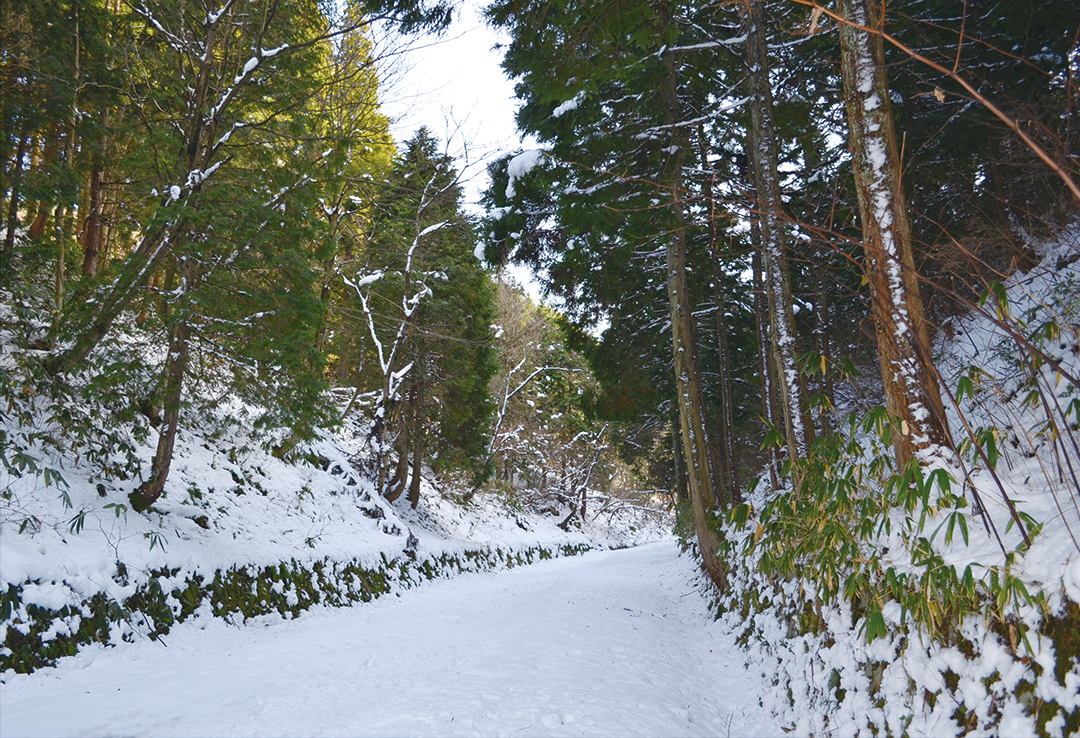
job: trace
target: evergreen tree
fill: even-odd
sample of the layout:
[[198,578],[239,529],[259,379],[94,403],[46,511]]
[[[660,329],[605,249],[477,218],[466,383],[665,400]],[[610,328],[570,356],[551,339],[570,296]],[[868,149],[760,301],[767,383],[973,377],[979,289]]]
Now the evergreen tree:
[[[141,359],[160,363],[160,382],[139,388],[133,401],[159,428],[159,441],[149,481],[131,496],[136,509],[144,509],[162,494],[183,409],[205,387],[241,397],[264,409],[257,425],[271,429],[289,428],[281,452],[331,420],[323,398],[323,361],[318,346],[324,308],[315,289],[318,264],[326,264],[334,244],[325,204],[340,192],[351,162],[372,159],[361,145],[387,139],[385,122],[370,115],[353,120],[345,136],[334,103],[350,80],[374,101],[376,77],[341,72],[340,57],[350,51],[353,70],[363,69],[371,48],[362,41],[363,22],[352,15],[334,27],[313,3],[249,1],[209,7],[161,2],[128,7],[108,2],[21,2],[3,7],[13,33],[4,35],[4,97],[21,103],[3,110],[4,261],[3,277],[32,285],[52,262],[54,322],[44,362],[62,392],[65,382],[92,385],[97,396],[114,392],[131,360],[101,348],[118,333],[138,334],[147,347]],[[49,103],[39,112],[28,103],[38,94]],[[357,131],[369,126],[369,141]]]
[[[708,522],[715,508],[729,504],[737,493],[724,482],[734,475],[721,473],[719,452],[714,417],[707,410],[695,310],[708,283],[709,242],[689,238],[692,231],[707,225],[690,217],[692,181],[686,171],[695,161],[691,107],[686,104],[685,62],[679,27],[686,10],[681,5],[626,2],[611,5],[564,3],[495,3],[488,15],[512,34],[503,67],[520,81],[518,92],[523,101],[518,124],[550,146],[543,168],[534,168],[520,198],[516,194],[524,158],[508,161],[506,193],[496,183],[490,201],[500,212],[515,200],[506,226],[493,225],[493,258],[512,251],[505,237],[520,233],[517,256],[547,271],[549,284],[575,318],[585,323],[600,315],[635,321],[645,331],[653,318],[622,309],[638,298],[665,316],[670,333],[668,354],[673,362],[674,394],[690,490],[706,565],[717,580],[723,580]],[[526,232],[515,225],[524,219],[541,230]],[[689,249],[695,246],[705,252],[690,260]],[[544,223],[551,216],[555,229]]]
[[430,463],[439,472],[467,471],[479,482],[491,473],[485,455],[493,407],[487,387],[497,367],[493,346],[494,285],[474,255],[475,237],[471,224],[461,211],[461,189],[450,157],[440,153],[437,141],[423,127],[404,146],[376,203],[371,239],[365,250],[366,267],[352,282],[364,333],[364,360],[354,368],[360,386],[380,386],[373,434],[380,454],[396,450],[396,467],[390,470],[385,459],[379,459],[379,486],[391,501],[407,491],[414,508],[419,501],[421,464]]
[[841,0],[840,9],[847,22],[840,29],[849,130],[866,254],[866,272],[870,287],[881,368],[888,410],[901,420],[901,432],[894,437],[897,462],[901,468],[921,451],[949,444],[947,423],[930,354],[930,343],[915,266],[903,191],[899,178],[900,161],[892,115],[881,38],[864,29],[880,28],[883,21],[877,14],[877,7],[860,0]]
[[[885,53],[898,128],[905,145],[904,179],[918,258],[929,259],[929,276],[944,283],[938,294],[948,305],[956,305],[947,290],[956,290],[962,301],[979,293],[986,281],[997,280],[1015,265],[1027,269],[1035,263],[1026,236],[1043,230],[1045,222],[1055,222],[1075,207],[1058,177],[1015,135],[982,104],[973,104],[970,95],[953,79],[886,43]],[[961,76],[1022,125],[1025,131],[1076,177],[1074,135],[1070,135],[1070,121],[1075,118],[1075,63],[1080,10],[1073,2],[1036,3],[1029,0],[988,0],[956,8],[929,1],[889,14],[887,31],[917,52]]]

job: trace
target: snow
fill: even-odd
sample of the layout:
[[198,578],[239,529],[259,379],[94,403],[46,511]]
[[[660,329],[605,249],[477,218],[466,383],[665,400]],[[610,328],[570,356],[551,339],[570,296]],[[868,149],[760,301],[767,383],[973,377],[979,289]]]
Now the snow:
[[769,685],[742,666],[744,658],[722,626],[710,621],[693,562],[670,539],[642,547],[553,560],[504,573],[465,575],[351,609],[316,609],[291,622],[267,617],[238,628],[212,618],[177,626],[162,642],[145,640],[116,649],[94,646],[52,668],[8,678],[1,691],[0,734],[24,736],[109,735],[393,735],[397,736],[478,735],[638,735],[649,736],[784,735],[758,701]]
[[443,228],[451,224],[449,221],[442,221],[435,224],[429,226],[425,228],[418,234],[417,238],[420,238]]
[[[1080,666],[1074,659],[1061,676],[1054,644],[1042,628],[1044,614],[1063,614],[1066,599],[1080,603],[1080,547],[1073,534],[1080,519],[1074,489],[1044,467],[1055,452],[1075,462],[1075,449],[1052,449],[1036,430],[1047,420],[1044,409],[1022,405],[1026,384],[1040,379],[1044,398],[1061,411],[1076,393],[1063,376],[1079,374],[1080,360],[1072,335],[1041,346],[1055,364],[1030,375],[1016,358],[1020,349],[1014,334],[989,318],[995,309],[990,305],[986,311],[954,318],[934,351],[947,386],[955,387],[957,376],[976,365],[983,373],[973,398],[947,409],[954,435],[964,438],[959,409],[973,427],[996,427],[999,461],[995,471],[972,467],[967,493],[976,492],[987,507],[986,519],[1001,533],[1001,547],[978,513],[969,513],[970,541],[954,538],[951,544],[929,533],[945,518],[939,510],[925,530],[934,550],[959,573],[970,564],[976,581],[988,579],[992,568],[1018,578],[1034,598],[1045,598],[1046,610],[1010,600],[990,616],[1010,618],[1029,627],[1028,639],[1014,641],[987,617],[972,614],[957,625],[963,641],[947,648],[903,615],[895,602],[882,611],[888,634],[868,644],[862,633],[864,618],[853,618],[850,605],[843,601],[822,608],[825,631],[794,636],[791,613],[809,603],[818,585],[812,581],[770,582],[745,561],[730,584],[735,604],[743,602],[748,591],[766,599],[766,605],[745,615],[736,605],[721,618],[749,644],[748,659],[776,684],[762,699],[795,734],[982,735],[1035,735],[1030,696],[1070,713],[1080,705]],[[1074,325],[1076,284],[1080,283],[1080,262],[1064,263],[1080,250],[1080,224],[1075,223],[1046,243],[1032,242],[1043,262],[1029,274],[1015,274],[1005,286],[1012,315],[1024,317],[1025,333],[1052,314],[1064,325]],[[877,551],[890,550],[888,562],[904,573],[918,571],[897,531],[903,521],[894,517],[894,532],[875,542]],[[1016,525],[1010,526],[1006,492],[1017,509],[1043,525],[1026,551]],[[1047,735],[1063,735],[1065,723],[1055,717],[1047,725]],[[955,717],[960,706],[966,710],[966,726]],[[754,536],[752,526],[739,535]]]
[[543,161],[546,152],[540,149],[531,149],[513,157],[508,164],[507,173],[509,179],[506,190],[506,197],[511,200],[515,195],[514,183],[524,177],[535,167]]
[[580,92],[569,100],[564,102],[555,108],[555,109],[552,113],[552,118],[558,118],[570,111],[578,108],[580,104],[584,99],[584,92]]

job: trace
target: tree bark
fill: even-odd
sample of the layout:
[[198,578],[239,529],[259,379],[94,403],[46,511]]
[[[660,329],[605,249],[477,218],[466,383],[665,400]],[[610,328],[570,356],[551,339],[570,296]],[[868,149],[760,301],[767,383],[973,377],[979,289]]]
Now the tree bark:
[[98,303],[87,306],[88,315],[84,319],[84,328],[78,332],[75,342],[66,350],[53,356],[45,365],[53,375],[62,375],[70,372],[80,365],[110,330],[113,323],[130,303],[138,289],[144,286],[172,249],[172,241],[181,224],[178,219],[161,223],[145,235],[137,248],[128,258],[121,273],[111,285],[108,294]]
[[[162,423],[159,429],[159,437],[152,465],[150,479],[129,495],[134,511],[141,512],[147,509],[162,496],[173,456],[179,425],[183,386],[189,354],[190,329],[185,308],[177,305],[173,310],[173,317],[169,337],[169,351],[166,362]],[[190,280],[193,276],[190,266],[186,264],[181,271],[180,285],[184,294],[194,287]]]
[[413,410],[412,414],[413,430],[413,461],[408,498],[411,506],[414,510],[418,505],[420,497],[421,472],[424,455],[426,451],[423,412],[425,397],[425,383],[422,362],[418,360]]
[[[734,431],[734,406],[732,394],[731,365],[726,314],[727,301],[724,289],[724,275],[720,254],[716,223],[718,215],[714,193],[715,183],[715,174],[710,172],[705,175],[702,183],[707,215],[710,261],[713,278],[713,291],[716,308],[718,367],[721,401],[721,414],[716,427],[719,456],[718,460],[722,482],[729,491],[726,496],[733,503],[741,498],[735,460]],[[698,125],[699,156],[703,170],[708,170],[708,147],[703,123]]]
[[[717,558],[720,536],[712,527],[718,496],[724,492],[717,488],[716,464],[707,429],[701,376],[697,359],[687,275],[687,262],[684,207],[681,200],[682,153],[687,147],[686,135],[679,127],[672,125],[667,157],[660,175],[662,183],[670,193],[674,226],[667,238],[667,284],[669,296],[669,311],[672,328],[674,365],[683,450],[685,455],[687,477],[700,553],[705,570],[716,585],[722,589],[726,586],[726,565]],[[661,92],[669,124],[678,123],[680,108],[677,95],[677,72],[673,54],[669,51],[665,56],[667,71]]]
[[394,444],[397,452],[397,459],[393,474],[386,486],[384,497],[391,502],[396,501],[406,490],[408,478],[410,442],[409,423],[405,416],[408,408],[404,408],[401,414],[400,425]]
[[[830,325],[828,296],[824,287],[822,275],[823,268],[814,268],[813,273],[813,278],[815,297],[815,328],[814,335],[817,352],[822,357],[826,359],[831,358],[831,346],[829,338]],[[832,405],[834,397],[834,390],[831,372],[826,367],[822,370],[820,382],[820,390]],[[832,431],[828,408],[823,407],[818,410],[821,436],[828,437]]]
[[[166,204],[169,211],[146,226],[138,246],[128,257],[120,274],[109,286],[107,293],[97,300],[80,305],[76,314],[69,317],[67,324],[76,335],[72,345],[46,362],[46,369],[54,375],[66,374],[78,367],[108,333],[112,325],[134,298],[140,288],[145,286],[165,257],[174,252],[177,245],[173,240],[183,227],[181,211],[189,206],[186,196],[183,201]],[[182,155],[175,165],[175,173],[181,182],[193,170],[208,171],[213,153],[213,135],[216,121],[206,122],[206,107],[214,81],[212,72],[215,61],[218,24],[230,22],[228,17],[222,16],[212,22],[207,21],[198,77],[194,88],[189,89],[188,122]],[[201,182],[190,188],[188,195],[201,190]]]
[[21,137],[17,146],[16,157],[10,178],[11,188],[8,203],[6,232],[1,253],[10,255],[14,248],[15,237],[18,221],[18,209],[20,198],[20,187],[23,175],[23,168],[22,163],[25,157],[31,136],[27,133]]
[[[786,250],[786,236],[782,214],[783,205],[779,177],[779,161],[775,130],[765,28],[764,3],[759,0],[744,0],[743,11],[751,96],[750,101],[751,123],[747,147],[757,200],[756,218],[760,232],[763,277],[768,310],[768,348],[773,365],[780,396],[785,439],[792,462],[805,455],[813,438],[813,428],[806,423],[807,410],[805,382],[797,366],[798,347]],[[794,482],[798,483],[797,471],[793,464]]]
[[[93,164],[89,178],[87,213],[80,236],[83,251],[82,276],[87,277],[96,276],[100,270],[104,246],[104,237],[103,216],[107,175],[104,163],[104,152],[108,139],[107,133],[102,133],[99,150],[93,154]],[[102,125],[107,129],[109,122],[109,112],[107,108],[102,114]]]
[[690,497],[685,466],[685,457],[683,450],[680,419],[677,415],[671,419],[671,430],[675,493],[676,500],[680,503],[690,502]]
[[[900,164],[886,75],[881,36],[841,23],[840,33],[845,99],[865,252],[865,270],[870,289],[887,410],[901,420],[901,431],[893,436],[897,465],[902,466],[925,451],[948,444],[948,431],[931,357],[929,335],[914,264],[910,229],[900,177]],[[866,28],[880,28],[882,24],[878,6],[865,0],[838,0],[841,17]]]
[[[28,218],[31,212],[35,213],[28,230],[31,239],[39,239],[45,232],[54,208],[54,203],[44,200],[28,203],[27,209]],[[50,125],[45,136],[40,156],[36,158],[41,169],[45,169],[58,163],[60,141],[59,124],[55,122]]]
[[[777,401],[775,366],[771,359],[771,353],[768,347],[768,314],[760,249],[756,247],[752,257],[754,296],[755,328],[758,352],[760,385],[763,417],[767,425],[773,428],[779,428],[780,413]],[[776,445],[770,443],[766,445],[768,473],[772,490],[778,489],[780,482],[780,455]],[[760,235],[755,223],[751,223],[751,238],[756,245],[760,240]]]

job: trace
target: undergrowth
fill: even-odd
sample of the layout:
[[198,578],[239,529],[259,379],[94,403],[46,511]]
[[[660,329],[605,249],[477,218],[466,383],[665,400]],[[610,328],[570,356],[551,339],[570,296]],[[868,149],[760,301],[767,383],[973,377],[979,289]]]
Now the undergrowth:
[[[799,730],[899,734],[948,730],[955,733],[1029,731],[1048,736],[1073,734],[1080,729],[1080,607],[1065,570],[1080,552],[1076,531],[1080,516],[1080,371],[1080,301],[1073,280],[1063,280],[1043,299],[1013,305],[1004,286],[992,283],[962,329],[981,325],[992,332],[991,355],[953,355],[949,414],[958,440],[948,448],[932,448],[898,469],[892,462],[893,437],[906,429],[881,406],[860,417],[852,413],[817,440],[804,458],[786,464],[784,489],[750,496],[723,524],[724,559],[740,563],[718,605],[746,648],[760,648],[775,660],[774,686],[785,698],[777,711],[821,724],[798,724]],[[1049,557],[1066,562],[1059,573],[1031,567]],[[1033,495],[1047,504],[1031,506]]]

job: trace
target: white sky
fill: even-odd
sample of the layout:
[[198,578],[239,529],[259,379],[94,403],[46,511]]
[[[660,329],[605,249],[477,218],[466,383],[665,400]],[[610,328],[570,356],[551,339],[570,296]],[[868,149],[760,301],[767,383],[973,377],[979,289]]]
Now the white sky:
[[[468,210],[479,213],[478,200],[489,183],[486,171],[487,163],[506,153],[537,146],[530,138],[523,144],[514,122],[517,107],[512,84],[503,74],[501,67],[502,53],[493,47],[509,39],[486,25],[479,10],[488,0],[465,0],[455,13],[454,23],[442,37],[421,36],[411,40],[407,49],[394,55],[382,73],[382,109],[392,119],[391,132],[397,142],[407,141],[422,124],[444,143],[466,181],[465,197]],[[534,299],[540,301],[540,289],[531,271],[511,265],[509,271]]]
[[501,53],[493,48],[500,40],[500,35],[486,25],[479,14],[480,1],[468,0],[455,14],[455,22],[442,37],[421,36],[411,41],[410,48],[394,58],[395,69],[384,75],[383,110],[394,121],[391,130],[396,141],[404,142],[423,124],[447,146],[447,151],[456,158],[459,170],[469,181],[466,187],[466,198],[471,206],[487,186],[486,166],[489,161],[522,146],[514,122],[516,107],[512,83],[504,77],[500,67]]

